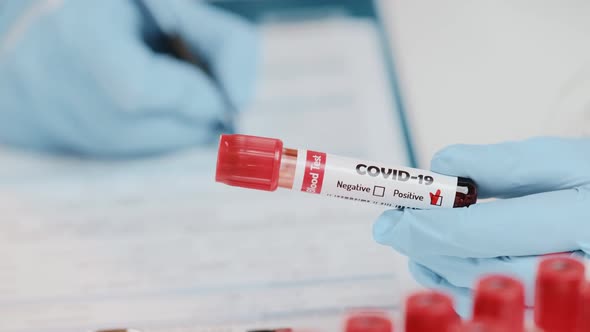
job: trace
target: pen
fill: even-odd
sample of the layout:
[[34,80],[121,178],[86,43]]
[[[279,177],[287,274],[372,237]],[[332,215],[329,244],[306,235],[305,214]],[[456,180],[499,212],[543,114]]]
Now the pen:
[[225,106],[224,115],[221,121],[217,125],[216,129],[220,132],[225,133],[235,133],[235,117],[237,113],[237,109],[231,100],[226,90],[211,69],[210,64],[205,61],[192,52],[184,41],[179,35],[175,34],[166,33],[160,24],[157,18],[153,13],[148,5],[142,0],[134,0],[139,9],[152,24],[159,35],[164,37],[164,42],[167,49],[172,52],[174,56],[197,67],[209,77],[219,92]]

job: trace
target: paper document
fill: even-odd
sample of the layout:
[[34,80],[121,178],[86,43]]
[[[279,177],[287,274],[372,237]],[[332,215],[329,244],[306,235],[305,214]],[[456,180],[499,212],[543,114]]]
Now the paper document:
[[371,20],[336,17],[309,22],[288,24],[280,23],[263,25],[260,30],[263,37],[262,50],[261,77],[257,98],[249,111],[243,113],[241,132],[280,138],[287,144],[359,158],[368,158],[400,165],[408,164],[406,146],[393,97],[393,89],[389,81],[383,52],[375,22]]
[[[230,187],[214,183],[215,149],[194,150],[156,159],[115,162],[100,162],[27,155],[6,151],[0,152],[0,312],[0,331],[21,332],[57,332],[90,331],[102,328],[133,327],[143,331],[210,331],[209,326],[226,327],[231,331],[249,327],[270,327],[282,324],[338,330],[342,313],[351,307],[385,307],[395,312],[408,279],[404,260],[372,240],[371,225],[382,209],[357,203],[291,191],[263,192]],[[404,146],[395,123],[395,115],[374,26],[368,21],[357,19],[331,20],[262,25],[263,59],[259,94],[251,110],[240,117],[241,131],[281,138],[295,147],[307,147],[347,155],[405,164]]]

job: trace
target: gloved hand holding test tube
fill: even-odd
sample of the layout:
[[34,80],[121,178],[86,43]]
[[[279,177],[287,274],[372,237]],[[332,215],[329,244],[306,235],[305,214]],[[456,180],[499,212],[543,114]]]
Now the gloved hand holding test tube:
[[[464,316],[471,305],[474,282],[485,273],[503,273],[521,279],[528,289],[533,288],[535,270],[540,258],[547,254],[568,252],[573,256],[584,256],[590,253],[588,204],[590,159],[587,152],[590,142],[587,138],[561,138],[543,137],[491,145],[455,145],[442,150],[433,157],[431,172],[402,167],[396,167],[334,156],[319,152],[284,148],[280,140],[239,135],[221,137],[216,180],[230,185],[272,191],[280,187],[355,200],[396,208],[407,207],[412,209],[389,209],[374,224],[373,233],[376,241],[393,248],[410,259],[410,270],[417,281],[428,287],[448,292],[454,296],[457,311]],[[500,198],[494,201],[457,209],[440,209],[440,207],[466,207],[476,202],[478,192],[482,198]],[[534,291],[529,291],[526,302],[532,306]],[[454,177],[437,173],[459,175]]]
[[409,268],[415,279],[422,285],[450,293],[454,296],[457,309],[462,315],[467,315],[473,299],[473,289],[476,279],[487,273],[507,274],[523,281],[528,291],[526,303],[532,306],[534,302],[534,276],[539,261],[547,255],[559,253],[577,257],[587,257],[590,252],[590,156],[590,138],[577,138],[538,137],[524,140],[487,145],[458,144],[445,148],[434,155],[431,164],[432,171],[472,178],[478,185],[479,198],[497,198],[492,201],[476,204],[467,209],[399,210],[392,209],[385,211],[373,226],[373,236],[377,242],[389,246],[410,259]]

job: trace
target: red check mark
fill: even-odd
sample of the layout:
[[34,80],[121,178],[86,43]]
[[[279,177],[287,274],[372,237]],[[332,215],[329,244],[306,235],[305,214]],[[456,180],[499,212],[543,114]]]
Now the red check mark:
[[430,195],[430,204],[433,205],[438,205],[439,199],[441,198],[440,193],[441,195],[441,190],[439,189],[433,194],[434,193],[429,193]]

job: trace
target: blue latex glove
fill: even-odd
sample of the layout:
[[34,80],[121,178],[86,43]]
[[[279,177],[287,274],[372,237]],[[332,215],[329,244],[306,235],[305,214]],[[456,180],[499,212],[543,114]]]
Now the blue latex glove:
[[[238,108],[248,101],[253,91],[257,53],[257,37],[253,27],[237,17],[196,1],[186,0],[146,1],[147,7],[154,9],[155,21],[132,0],[69,1],[57,0],[0,0],[0,143],[53,152],[112,157],[141,155],[168,151],[211,141],[231,104]],[[200,56],[217,79],[218,85],[200,69],[157,50],[161,48],[162,32],[178,35],[185,41],[191,52]]]
[[410,270],[416,280],[428,287],[450,292],[455,298],[457,311],[464,316],[470,314],[472,289],[477,279],[484,274],[499,273],[515,276],[526,284],[527,304],[532,306],[536,270],[540,255],[570,251],[572,255],[583,255],[590,252],[590,139],[535,138],[530,140],[492,145],[462,145],[452,146],[441,151],[434,156],[431,167],[434,172],[472,178],[478,185],[480,198],[496,197],[501,199],[473,205],[467,208],[428,210],[391,210],[384,213],[374,225],[374,237],[379,243],[388,245],[410,258]]

